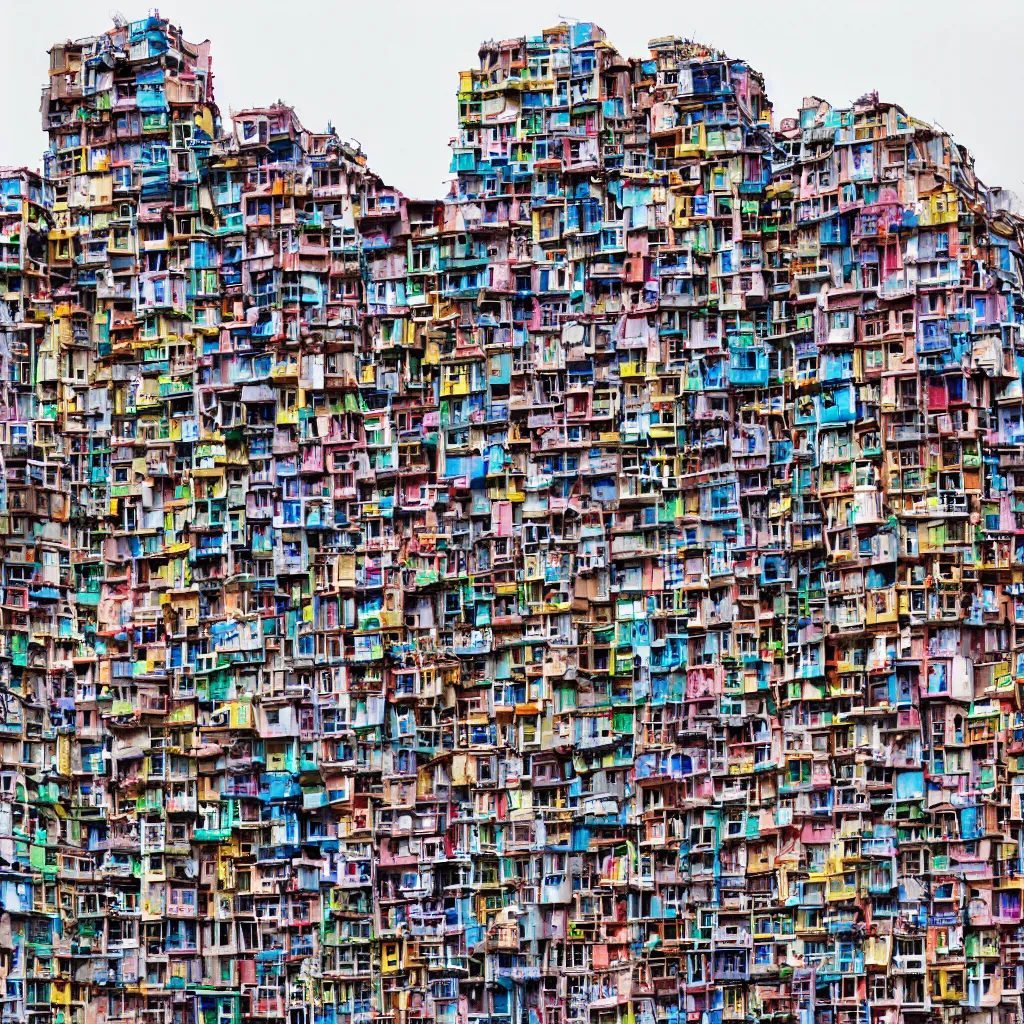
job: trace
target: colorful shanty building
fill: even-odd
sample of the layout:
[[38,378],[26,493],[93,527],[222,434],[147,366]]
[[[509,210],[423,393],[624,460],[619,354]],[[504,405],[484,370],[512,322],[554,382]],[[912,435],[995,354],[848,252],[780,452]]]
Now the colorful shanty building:
[[672,37],[653,39],[649,59],[626,59],[585,22],[480,46],[480,67],[460,74],[450,195],[417,201],[380,181],[355,143],[306,129],[284,103],[219,116],[209,51],[156,15],[53,49],[41,112],[50,143],[44,173],[0,169],[0,1024],[1021,1024],[1024,731],[1024,290],[1020,220],[1012,195],[981,185],[962,146],[873,94],[842,110],[814,97],[776,124],[759,73],[713,49]]

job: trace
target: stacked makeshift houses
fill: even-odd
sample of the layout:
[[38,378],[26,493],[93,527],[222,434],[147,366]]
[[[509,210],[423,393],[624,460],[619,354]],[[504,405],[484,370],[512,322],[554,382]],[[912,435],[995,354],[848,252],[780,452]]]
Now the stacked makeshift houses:
[[873,94],[842,110],[812,97],[776,130],[760,76],[741,61],[676,37],[653,40],[649,60],[622,58],[592,24],[482,45],[479,68],[461,74],[450,197],[418,202],[383,184],[356,145],[307,130],[284,104],[243,111],[221,126],[208,51],[156,16],[53,47],[42,115],[51,141],[44,174],[0,170],[0,1024],[416,1024],[725,1024],[1020,1024],[1024,971],[1021,901],[1024,764],[1024,301],[1020,222],[1007,195],[979,184],[966,150]]

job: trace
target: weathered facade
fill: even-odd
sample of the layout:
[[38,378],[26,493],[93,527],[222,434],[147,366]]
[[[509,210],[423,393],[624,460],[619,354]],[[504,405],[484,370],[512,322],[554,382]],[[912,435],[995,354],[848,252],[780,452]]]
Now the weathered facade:
[[724,1024],[733,1020],[809,1024],[1021,1024],[1024,971],[1021,840],[1024,739],[1024,360],[1021,232],[1010,197],[977,182],[969,154],[946,135],[871,94],[844,110],[810,97],[795,118],[774,122],[761,77],[740,60],[676,37],[653,40],[649,59],[624,59],[587,23],[481,46],[479,68],[461,74],[449,197],[414,201],[380,181],[356,145],[304,129],[289,106],[243,110],[223,125],[214,97],[209,48],[155,16],[51,49],[42,120],[51,141],[44,171],[0,170],[0,908],[0,1024],[363,1024]]

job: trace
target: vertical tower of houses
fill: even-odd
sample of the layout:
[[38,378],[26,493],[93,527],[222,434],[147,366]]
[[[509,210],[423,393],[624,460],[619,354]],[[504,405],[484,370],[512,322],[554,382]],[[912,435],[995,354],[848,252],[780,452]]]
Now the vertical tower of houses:
[[416,201],[381,181],[354,142],[305,129],[287,104],[241,110],[223,124],[214,98],[210,51],[157,15],[53,48],[41,112],[50,143],[43,173],[0,168],[0,1024],[1020,1024],[1024,969],[1021,832],[1024,779],[1024,300],[1020,221],[1008,194],[980,184],[966,149],[873,94],[839,110],[814,97],[776,125],[758,72],[714,49],[670,36],[651,41],[649,59],[623,58],[591,23],[481,45],[479,67],[460,74],[450,196]]

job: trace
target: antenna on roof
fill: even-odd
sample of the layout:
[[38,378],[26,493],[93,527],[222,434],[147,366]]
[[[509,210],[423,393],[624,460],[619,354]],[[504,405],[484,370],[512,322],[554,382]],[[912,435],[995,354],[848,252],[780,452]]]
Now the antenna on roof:
[[560,15],[556,15],[564,22],[569,23],[579,24],[579,19],[571,16],[566,16],[559,14]]

